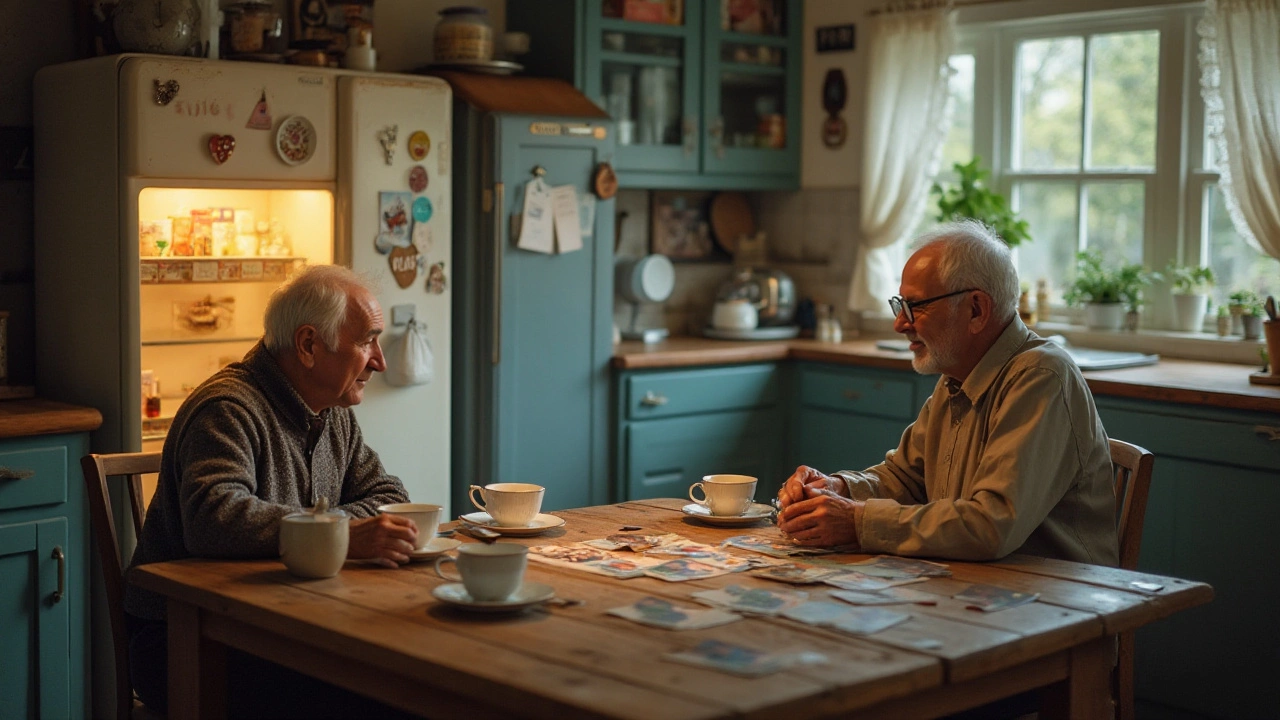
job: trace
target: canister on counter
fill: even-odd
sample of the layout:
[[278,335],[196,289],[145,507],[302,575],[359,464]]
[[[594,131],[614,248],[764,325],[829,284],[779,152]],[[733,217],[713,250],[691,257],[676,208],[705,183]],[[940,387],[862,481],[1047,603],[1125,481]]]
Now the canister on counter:
[[493,55],[493,31],[486,17],[487,12],[485,8],[469,6],[454,6],[440,10],[441,19],[437,24],[434,31],[434,58],[436,63],[486,61],[492,60]]

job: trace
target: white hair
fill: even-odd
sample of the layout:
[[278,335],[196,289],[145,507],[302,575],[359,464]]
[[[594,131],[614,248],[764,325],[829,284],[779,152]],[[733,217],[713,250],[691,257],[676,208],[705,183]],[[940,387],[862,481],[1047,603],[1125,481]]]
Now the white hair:
[[983,290],[992,298],[995,318],[1002,324],[1016,316],[1020,285],[1016,269],[1013,263],[1010,250],[994,230],[982,222],[971,219],[961,219],[940,225],[917,239],[917,249],[934,244],[941,244],[938,274],[944,289],[949,292],[972,288]]
[[376,295],[376,288],[366,279],[348,268],[338,265],[314,265],[303,269],[273,291],[265,310],[263,343],[274,354],[288,351],[293,347],[295,331],[306,324],[316,329],[319,338],[330,351],[337,350],[340,330],[346,318],[348,300],[352,289],[359,288]]

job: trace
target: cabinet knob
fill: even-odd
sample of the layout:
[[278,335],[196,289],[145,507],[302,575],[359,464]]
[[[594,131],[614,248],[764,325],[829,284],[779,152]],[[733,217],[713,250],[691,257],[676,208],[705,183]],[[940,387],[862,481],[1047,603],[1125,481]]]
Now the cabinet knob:
[[668,402],[668,398],[662,395],[658,395],[652,391],[646,391],[646,392],[640,401],[641,406],[652,407],[656,407],[664,405]]
[[858,391],[854,390],[846,389],[843,393],[844,398],[851,401],[856,401],[862,399],[862,393]]
[[14,469],[4,466],[0,466],[0,480],[18,480],[31,477],[35,474],[34,470]]
[[1280,428],[1260,425],[1255,427],[1254,430],[1259,437],[1273,442],[1280,441]]

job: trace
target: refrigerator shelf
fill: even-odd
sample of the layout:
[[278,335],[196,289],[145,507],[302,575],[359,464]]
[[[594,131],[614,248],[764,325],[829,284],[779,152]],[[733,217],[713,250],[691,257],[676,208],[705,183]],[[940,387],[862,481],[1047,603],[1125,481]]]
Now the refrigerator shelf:
[[154,340],[142,340],[140,346],[166,346],[221,343],[242,342],[253,342],[258,340],[261,336],[211,336],[207,337],[170,338]]
[[192,256],[188,257],[140,257],[140,282],[145,285],[156,284],[224,283],[231,282],[265,282],[278,283],[284,281],[289,275],[305,266],[307,261],[305,257],[259,257],[255,256],[219,257]]

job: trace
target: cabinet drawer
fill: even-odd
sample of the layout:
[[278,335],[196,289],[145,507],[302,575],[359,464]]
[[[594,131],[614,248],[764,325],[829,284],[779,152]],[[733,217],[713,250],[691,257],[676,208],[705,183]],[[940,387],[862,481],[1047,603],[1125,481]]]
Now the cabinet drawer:
[[696,413],[746,409],[775,405],[778,399],[779,391],[776,365],[755,365],[711,369],[650,373],[629,376],[625,382],[626,417],[631,420],[667,417]]
[[802,405],[859,414],[908,421],[915,420],[919,410],[913,397],[913,380],[907,377],[894,378],[872,374],[855,374],[821,370],[803,370],[800,379],[800,395]]
[[[63,446],[18,450],[0,451],[0,485],[0,510],[5,510],[62,503],[67,501],[67,451]],[[26,475],[30,476],[17,479],[7,479],[14,475]]]
[[1169,416],[1115,409],[1102,406],[1098,409],[1108,436],[1141,445],[1156,455],[1156,473],[1160,472],[1160,455],[1238,466],[1280,471],[1280,421],[1262,422],[1228,422],[1219,420]]
[[626,430],[625,445],[626,458],[623,490],[627,499],[665,497],[686,498],[689,486],[707,474],[722,473],[750,475],[758,478],[756,498],[770,497],[785,478],[779,466],[782,443],[780,410],[770,409],[710,414],[630,424]]

